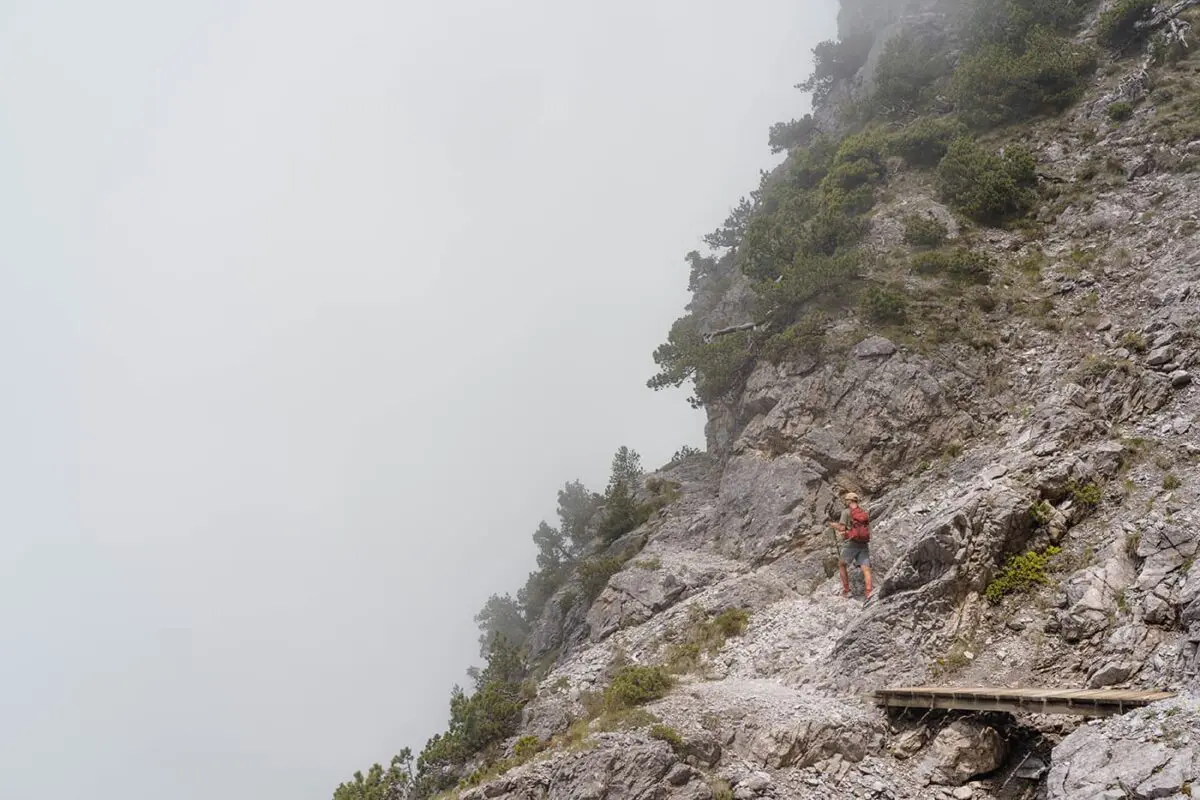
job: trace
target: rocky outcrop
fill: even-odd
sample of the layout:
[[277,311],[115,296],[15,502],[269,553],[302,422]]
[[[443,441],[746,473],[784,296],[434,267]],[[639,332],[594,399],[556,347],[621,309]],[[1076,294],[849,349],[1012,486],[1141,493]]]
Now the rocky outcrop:
[[559,753],[515,769],[499,779],[462,794],[462,800],[597,800],[604,798],[627,800],[711,800],[712,792],[695,771],[683,768],[667,743],[624,734],[600,734],[592,748],[572,753]]
[[1200,704],[1192,694],[1159,702],[1099,724],[1084,726],[1067,737],[1054,750],[1048,781],[1049,800],[1111,800],[1191,797],[1193,784],[1200,788]]

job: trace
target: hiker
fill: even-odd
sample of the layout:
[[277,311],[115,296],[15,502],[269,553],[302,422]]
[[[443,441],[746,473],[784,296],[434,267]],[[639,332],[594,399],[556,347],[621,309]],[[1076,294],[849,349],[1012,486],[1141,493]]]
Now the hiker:
[[850,587],[847,563],[852,564],[861,568],[865,583],[865,599],[870,600],[872,589],[872,583],[869,559],[869,516],[865,508],[861,507],[859,496],[853,492],[848,492],[842,497],[847,507],[842,513],[839,521],[830,521],[829,525],[841,534],[846,541],[845,546],[839,551],[839,567],[844,597],[850,596]]

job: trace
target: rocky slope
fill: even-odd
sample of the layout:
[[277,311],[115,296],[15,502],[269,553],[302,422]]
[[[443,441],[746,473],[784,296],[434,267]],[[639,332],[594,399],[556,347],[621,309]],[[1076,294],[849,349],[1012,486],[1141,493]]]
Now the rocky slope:
[[[846,318],[828,336],[845,346],[781,363],[758,362],[737,392],[707,405],[709,450],[649,476],[648,485],[677,484],[677,499],[612,548],[642,547],[586,609],[553,602],[530,638],[530,663],[548,663],[520,731],[546,747],[537,757],[462,793],[462,798],[1055,798],[1189,797],[1199,780],[1200,572],[1192,569],[1197,549],[1195,493],[1200,481],[1200,395],[1189,375],[1200,353],[1200,176],[1193,169],[1200,141],[1179,133],[1164,86],[1187,84],[1200,65],[1193,57],[1149,78],[1139,57],[1103,64],[1082,99],[1061,115],[1028,124],[1021,134],[1037,156],[1044,192],[1036,228],[982,230],[974,243],[1002,263],[995,307],[972,318],[987,347],[909,330],[883,337]],[[885,715],[869,702],[874,687],[927,682],[948,685],[1124,687],[1176,690],[1178,697],[1101,723],[1039,715]],[[857,575],[854,598],[842,598],[822,523],[838,510],[837,492],[852,488],[867,496],[877,596],[865,604]],[[604,732],[593,703],[622,665],[666,663],[691,656],[671,690]],[[873,212],[867,245],[879,254],[903,250],[900,217],[916,209],[955,221],[928,183],[896,164],[889,195]],[[947,3],[842,1],[841,32],[875,36],[874,52],[891,31],[954,11]],[[749,289],[741,275],[729,274],[707,308],[706,330],[747,321]],[[988,601],[1010,556],[1043,553],[1048,565],[1031,587]],[[736,608],[749,611],[744,629],[686,651],[701,626]],[[836,88],[825,114],[870,82],[873,60]],[[1129,120],[1112,122],[1106,109],[1118,99],[1139,103]],[[1100,6],[1078,36],[1093,38]]]

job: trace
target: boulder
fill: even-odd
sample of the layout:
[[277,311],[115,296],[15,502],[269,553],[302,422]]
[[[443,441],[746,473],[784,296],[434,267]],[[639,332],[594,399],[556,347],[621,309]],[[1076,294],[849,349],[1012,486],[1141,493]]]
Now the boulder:
[[856,344],[854,348],[854,354],[860,358],[868,358],[885,357],[890,356],[895,353],[897,349],[894,343],[887,339],[881,336],[872,336]]
[[993,727],[965,720],[957,720],[938,733],[933,742],[929,758],[930,782],[937,784],[959,786],[977,776],[986,774],[998,768],[1003,762],[1007,753],[1006,743]]

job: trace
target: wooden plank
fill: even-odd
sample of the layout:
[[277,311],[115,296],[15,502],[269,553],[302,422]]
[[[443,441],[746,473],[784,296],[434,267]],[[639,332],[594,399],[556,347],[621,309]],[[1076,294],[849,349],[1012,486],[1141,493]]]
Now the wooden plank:
[[874,693],[876,703],[881,706],[944,709],[1012,711],[1025,709],[1045,713],[1060,713],[1105,716],[1174,696],[1172,692],[1142,690],[979,687],[916,686],[912,687],[895,687],[878,690]]

